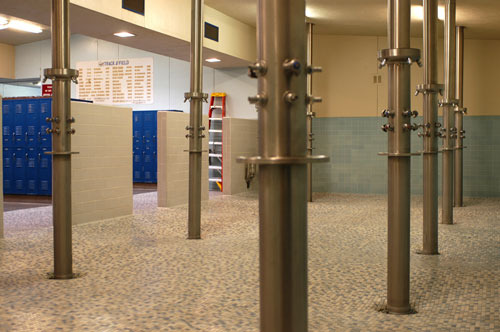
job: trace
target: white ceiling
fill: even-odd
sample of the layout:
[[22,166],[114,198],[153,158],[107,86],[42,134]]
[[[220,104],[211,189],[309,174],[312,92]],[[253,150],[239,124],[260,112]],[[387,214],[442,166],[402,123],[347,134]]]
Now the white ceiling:
[[[190,61],[190,43],[173,37],[124,21],[72,4],[70,8],[70,29],[72,34],[80,34],[116,43],[151,52],[168,56],[186,61]],[[50,39],[50,22],[51,0],[0,0],[0,12],[2,16],[12,16],[37,23],[45,27],[44,32],[40,34],[18,32],[8,29],[0,30],[0,43],[16,45],[42,40]],[[205,66],[216,68],[247,66],[248,62],[244,60],[205,48],[203,54],[205,58],[217,57],[223,61],[216,63],[204,62]],[[119,38],[112,34],[119,31],[129,31],[137,36],[132,38]]]
[[[309,20],[316,24],[316,32],[344,35],[377,35],[381,36],[386,34],[387,6],[387,0],[306,0],[307,7],[315,17]],[[457,24],[467,26],[466,38],[485,39],[500,39],[500,0],[456,0],[457,6]],[[250,25],[255,26],[257,0],[205,0],[205,4]],[[422,36],[421,21],[412,23],[412,36]],[[412,4],[422,4],[422,0],[412,0]],[[439,4],[444,5],[443,0]]]

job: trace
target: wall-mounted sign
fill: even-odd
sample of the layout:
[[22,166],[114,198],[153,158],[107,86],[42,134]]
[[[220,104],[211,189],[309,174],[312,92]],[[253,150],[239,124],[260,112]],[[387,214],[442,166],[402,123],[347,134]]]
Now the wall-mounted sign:
[[52,96],[52,84],[42,84],[42,96],[44,97],[48,97]]
[[217,42],[219,41],[219,27],[216,26],[207,22],[205,22],[204,26],[205,30],[204,34],[205,38],[207,38]]
[[77,62],[76,66],[79,71],[79,75],[77,87],[77,99],[90,100],[96,103],[117,104],[153,104],[153,58],[137,58],[135,59],[121,59],[98,61]]

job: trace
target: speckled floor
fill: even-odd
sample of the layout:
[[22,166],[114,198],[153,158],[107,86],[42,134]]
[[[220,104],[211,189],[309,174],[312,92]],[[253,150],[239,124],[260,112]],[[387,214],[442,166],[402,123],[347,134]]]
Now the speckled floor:
[[[50,207],[5,212],[6,239],[0,241],[0,331],[258,331],[258,209],[255,195],[215,196],[203,204],[202,241],[185,240],[187,212],[185,207],[156,209],[155,192],[135,196],[135,216],[78,226],[74,227],[74,267],[83,277],[68,281],[47,280],[44,275],[52,269],[52,237]],[[440,256],[411,255],[411,299],[418,313],[410,316],[387,315],[374,310],[385,299],[386,247],[386,200],[384,196],[340,195],[318,195],[316,202],[309,206],[309,279],[310,283],[309,324],[311,331],[500,331],[500,199],[466,199],[467,207],[455,210],[457,224],[452,226],[440,225]],[[412,209],[412,253],[421,247],[421,200],[416,197]]]

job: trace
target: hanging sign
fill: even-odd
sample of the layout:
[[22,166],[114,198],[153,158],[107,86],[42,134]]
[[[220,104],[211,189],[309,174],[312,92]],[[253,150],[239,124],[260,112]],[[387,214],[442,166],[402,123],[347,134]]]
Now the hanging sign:
[[153,58],[136,58],[134,59],[121,59],[98,61],[77,62],[76,66],[79,72],[78,84],[76,85],[77,95],[77,99],[90,100],[96,103],[117,104],[153,104]]
[[48,97],[52,96],[52,84],[42,84],[42,96],[44,97]]

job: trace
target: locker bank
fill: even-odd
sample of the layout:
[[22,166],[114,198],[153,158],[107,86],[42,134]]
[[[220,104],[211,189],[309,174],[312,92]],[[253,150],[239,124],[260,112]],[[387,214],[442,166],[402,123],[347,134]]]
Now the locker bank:
[[0,331],[260,331],[265,332],[352,331],[500,331],[500,261],[497,248],[500,237],[500,117],[496,99],[500,86],[500,2],[483,0],[134,0],[112,1],[55,0],[0,0],[0,94],[2,131],[0,177]]

